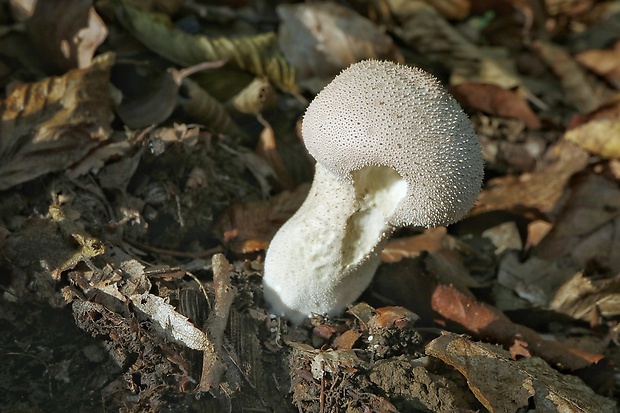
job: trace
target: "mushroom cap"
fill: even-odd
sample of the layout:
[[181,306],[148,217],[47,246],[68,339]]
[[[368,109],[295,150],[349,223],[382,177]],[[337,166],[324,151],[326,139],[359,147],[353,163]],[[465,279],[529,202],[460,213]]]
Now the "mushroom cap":
[[407,192],[388,222],[395,226],[413,225],[427,227],[446,225],[456,222],[471,209],[479,193],[483,176],[483,161],[480,143],[467,116],[456,101],[433,76],[419,69],[387,61],[367,60],[352,65],[341,73],[317,95],[308,107],[303,119],[302,134],[307,149],[318,162],[345,180],[353,182],[352,172],[368,166],[385,166],[393,168],[407,183]]

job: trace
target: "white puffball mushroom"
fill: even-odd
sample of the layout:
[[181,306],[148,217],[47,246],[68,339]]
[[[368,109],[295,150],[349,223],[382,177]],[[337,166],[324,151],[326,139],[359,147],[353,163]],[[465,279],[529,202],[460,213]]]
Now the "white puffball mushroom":
[[454,99],[433,76],[419,69],[385,61],[367,60],[352,65],[341,73],[316,96],[307,109],[302,122],[302,136],[307,149],[317,162],[314,180],[307,198],[296,214],[285,223],[270,243],[266,256],[263,283],[265,298],[272,312],[297,324],[313,314],[335,315],[341,312],[367,288],[380,262],[379,255],[388,237],[396,228],[409,225],[431,227],[451,224],[462,218],[472,207],[480,190],[483,176],[483,162],[480,144],[468,118]]

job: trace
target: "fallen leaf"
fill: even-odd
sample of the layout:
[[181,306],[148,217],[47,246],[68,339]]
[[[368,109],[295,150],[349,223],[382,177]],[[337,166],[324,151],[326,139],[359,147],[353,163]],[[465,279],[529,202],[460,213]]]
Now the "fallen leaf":
[[22,84],[15,87],[0,104],[0,191],[51,172],[63,171],[76,164],[91,151],[109,138],[111,131],[110,124],[113,118],[109,79],[110,69],[114,62],[114,55],[106,54],[98,57],[91,66],[85,69],[75,69],[60,77],[50,77],[35,83]]
[[608,318],[617,317],[620,313],[620,276],[616,276],[606,279],[600,279],[585,277],[582,272],[578,272],[571,279],[566,282],[556,291],[549,304],[549,308],[557,311],[585,321],[591,322],[594,316],[602,316]]
[[508,221],[484,230],[481,234],[483,238],[489,239],[495,248],[495,254],[499,255],[503,253],[507,250],[513,250],[522,251],[522,242],[519,229],[514,221]]
[[598,75],[604,78],[617,89],[620,89],[620,41],[616,41],[612,49],[600,50],[588,50],[580,53],[575,56],[576,61]]
[[543,220],[535,220],[528,223],[527,231],[527,235],[525,249],[526,251],[538,245],[543,238],[549,233],[553,226],[550,222]]
[[482,111],[491,115],[519,119],[523,121],[530,128],[537,129],[541,127],[541,123],[538,117],[530,108],[524,99],[515,92],[511,90],[507,90],[496,85],[491,84],[466,82],[457,85],[450,88],[450,91],[461,105],[468,108]]
[[288,169],[282,159],[276,146],[276,142],[275,133],[271,125],[260,115],[258,115],[258,119],[264,128],[260,134],[256,149],[256,153],[262,157],[270,166],[273,170],[279,183],[283,189],[291,191],[295,189],[295,183]]
[[182,102],[182,107],[193,120],[202,124],[211,131],[237,137],[243,137],[245,135],[234,122],[222,104],[212,96],[196,82],[189,78],[184,78],[182,84],[181,91],[189,98]]
[[426,229],[423,234],[409,237],[390,239],[380,254],[382,261],[388,263],[394,263],[406,258],[415,258],[425,252],[429,254],[425,256],[424,263],[427,271],[446,284],[455,284],[461,291],[465,291],[470,287],[480,287],[481,283],[471,275],[463,260],[462,250],[466,251],[470,248],[448,233],[445,227]]
[[357,341],[362,335],[360,332],[353,330],[348,330],[335,338],[333,344],[333,348],[339,350],[341,349],[348,350],[352,349]]
[[124,95],[122,103],[116,107],[116,112],[124,123],[131,129],[138,129],[161,124],[170,116],[177,105],[180,85],[176,80],[171,70],[159,74],[149,82],[139,94],[135,97]]
[[224,243],[235,252],[239,254],[244,254],[266,249],[270,240],[281,226],[294,214],[304,201],[310,185],[301,185],[293,192],[286,191],[264,201],[257,201],[244,204],[233,204],[222,217],[219,226],[222,232]]
[[230,100],[230,104],[238,111],[245,114],[258,115],[276,104],[277,100],[277,94],[268,79],[261,77],[256,77],[254,80]]
[[[451,238],[448,234],[445,227],[439,227],[425,230],[424,234],[407,237],[390,239],[381,252],[381,258],[383,262],[392,263],[397,262],[405,258],[414,258],[420,255],[424,251],[434,253],[438,252],[445,247]],[[452,242],[455,243],[454,239]]]
[[620,159],[620,118],[615,119],[610,119],[592,120],[566,132],[564,138],[568,141],[573,142],[589,152],[604,158],[613,159]]
[[548,160],[548,164],[539,170],[531,173],[525,173],[517,177],[507,176],[490,180],[481,193],[476,204],[470,214],[475,214],[495,210],[515,210],[533,208],[545,214],[552,212],[561,200],[566,188],[566,184],[573,174],[582,170],[588,164],[588,154],[575,144],[562,140],[549,148],[545,155]]
[[483,343],[476,343],[456,334],[444,333],[426,346],[426,353],[441,360],[457,369],[467,380],[468,385],[479,401],[491,412],[515,412],[535,406],[536,411],[547,412],[616,412],[615,401],[598,395],[578,378],[570,375],[564,375],[554,370],[540,358],[534,357],[512,361],[508,352],[498,347]]
[[370,58],[402,62],[403,58],[390,37],[369,20],[350,9],[335,3],[325,2],[323,3],[284,4],[277,6],[277,13],[281,20],[279,35],[279,44],[289,62],[297,69],[298,79],[302,82],[316,77],[320,79],[320,88],[346,67],[359,61]]
[[527,344],[527,349],[534,355],[540,357],[552,365],[561,369],[576,370],[587,367],[602,360],[604,356],[596,354],[591,354],[563,346],[560,342],[543,339],[537,332],[527,327],[512,322],[505,315],[495,308],[479,301],[458,291],[451,286],[437,284],[432,292],[431,303],[433,310],[446,319],[459,324],[476,337],[511,347],[516,340]]

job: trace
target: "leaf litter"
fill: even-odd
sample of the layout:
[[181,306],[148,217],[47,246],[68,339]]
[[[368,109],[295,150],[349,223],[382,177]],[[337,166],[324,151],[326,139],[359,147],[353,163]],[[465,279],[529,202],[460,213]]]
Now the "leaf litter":
[[[617,143],[620,10],[616,2],[353,1],[344,4],[257,2],[17,0],[5,3],[0,14],[0,77],[4,91],[0,105],[0,314],[1,337],[0,396],[3,411],[121,411],[430,412],[617,411],[620,332],[619,152]],[[341,318],[316,315],[297,328],[268,313],[260,290],[264,253],[272,236],[306,197],[312,166],[299,137],[299,118],[318,89],[349,64],[367,57],[385,58],[422,67],[440,77],[468,112],[483,146],[487,178],[475,208],[465,220],[446,229],[404,228],[386,245],[377,277],[362,297]]]

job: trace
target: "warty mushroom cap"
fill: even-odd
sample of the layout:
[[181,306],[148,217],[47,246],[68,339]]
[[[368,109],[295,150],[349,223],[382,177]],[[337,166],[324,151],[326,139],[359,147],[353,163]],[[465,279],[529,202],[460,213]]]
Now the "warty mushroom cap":
[[467,213],[474,203],[481,186],[483,175],[483,163],[480,144],[468,118],[453,97],[448,94],[436,78],[419,69],[386,61],[366,60],[355,64],[343,71],[315,97],[304,115],[302,126],[302,134],[306,147],[317,162],[347,181],[353,182],[353,172],[368,166],[391,167],[407,182],[407,192],[390,218],[389,224],[395,226],[413,225],[431,227],[454,223]]

